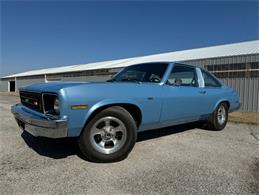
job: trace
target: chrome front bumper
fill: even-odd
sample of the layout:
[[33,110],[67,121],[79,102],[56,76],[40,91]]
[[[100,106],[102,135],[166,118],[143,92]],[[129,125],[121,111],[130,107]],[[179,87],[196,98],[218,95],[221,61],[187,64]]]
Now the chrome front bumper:
[[28,132],[34,136],[38,137],[38,136],[42,137],[57,138],[67,137],[68,130],[67,121],[68,120],[58,120],[52,119],[36,114],[32,112],[27,108],[21,104],[16,104],[11,107],[11,112],[13,113],[16,120],[20,128]]

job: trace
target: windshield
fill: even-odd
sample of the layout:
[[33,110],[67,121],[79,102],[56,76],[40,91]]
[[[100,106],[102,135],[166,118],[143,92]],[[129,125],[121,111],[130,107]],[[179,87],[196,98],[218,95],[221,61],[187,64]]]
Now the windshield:
[[124,69],[118,74],[110,80],[108,81],[113,82],[147,82],[160,83],[163,76],[167,68],[168,64],[166,63],[147,63],[143,64],[135,65],[127,67]]

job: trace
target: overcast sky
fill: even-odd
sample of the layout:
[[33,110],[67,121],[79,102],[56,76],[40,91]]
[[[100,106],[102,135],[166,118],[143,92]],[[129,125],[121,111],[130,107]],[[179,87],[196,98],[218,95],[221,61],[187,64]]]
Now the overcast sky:
[[252,1],[234,1],[228,2],[224,1],[216,2],[205,1],[197,2],[98,2],[71,1],[63,2],[32,2],[28,1],[18,2],[10,2],[6,1],[1,3],[1,76],[35,69],[85,63],[138,56],[214,45],[252,40],[258,40],[258,1]]

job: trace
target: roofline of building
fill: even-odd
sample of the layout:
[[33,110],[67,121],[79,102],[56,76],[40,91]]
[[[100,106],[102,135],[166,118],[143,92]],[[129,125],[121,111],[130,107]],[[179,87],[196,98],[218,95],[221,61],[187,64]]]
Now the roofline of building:
[[[239,53],[236,55],[228,55],[230,56],[251,55],[255,54],[259,54],[259,40],[251,40],[253,41],[248,41],[235,43],[219,45],[217,45],[206,47],[183,50],[182,50],[171,52],[162,53],[158,54],[154,54],[143,56],[129,58],[113,60],[104,61],[85,64],[71,65],[70,65],[58,67],[42,69],[32,70],[20,73],[10,75],[2,77],[1,79],[5,79],[16,78],[25,77],[47,75],[78,72],[83,70],[67,70],[62,71],[63,67],[65,69],[79,67],[81,66],[87,69],[83,71],[92,70],[109,69],[110,67],[108,66],[103,67],[103,65],[100,65],[95,68],[90,67],[88,70],[86,67],[91,65],[94,67],[95,64],[108,64],[119,65],[118,67],[111,66],[111,69],[113,69],[125,67],[124,63],[126,64],[130,62],[131,61],[139,60],[143,58],[155,58],[158,56],[164,56],[171,55],[188,52],[195,52],[208,49],[216,49],[221,47],[223,48],[233,46],[235,49],[236,45],[238,50],[240,45],[241,47],[241,44],[254,44],[253,47],[257,43],[257,50],[256,52],[256,48],[253,48],[253,52],[251,53]],[[175,61],[196,60],[205,59],[209,59],[210,57],[206,58],[200,57],[202,58],[199,58],[178,60]],[[61,69],[61,70],[50,72],[47,71],[52,69]],[[223,52],[223,56],[218,56],[219,58],[223,57],[227,57]],[[211,57],[213,58],[218,58],[215,56]],[[38,73],[32,73],[30,72],[40,72]],[[120,66],[121,63],[123,65],[121,66]],[[27,73],[28,75],[25,74]]]

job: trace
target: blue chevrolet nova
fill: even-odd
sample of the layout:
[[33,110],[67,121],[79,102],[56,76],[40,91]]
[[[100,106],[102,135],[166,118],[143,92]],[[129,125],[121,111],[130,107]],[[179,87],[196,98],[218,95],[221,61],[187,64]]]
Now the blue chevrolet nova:
[[225,127],[228,119],[228,113],[235,110],[240,106],[238,93],[231,88],[225,85],[210,73],[202,68],[173,62],[156,62],[139,64],[127,67],[106,82],[93,83],[81,82],[58,82],[35,84],[20,89],[20,95],[21,103],[12,106],[11,110],[14,115],[19,126],[24,130],[35,136],[39,136],[52,138],[71,137],[78,137],[79,148],[88,159],[96,161],[108,162],[123,159],[127,156],[134,146],[137,136],[137,132],[196,121],[205,121],[208,127],[214,130],[220,130]]

